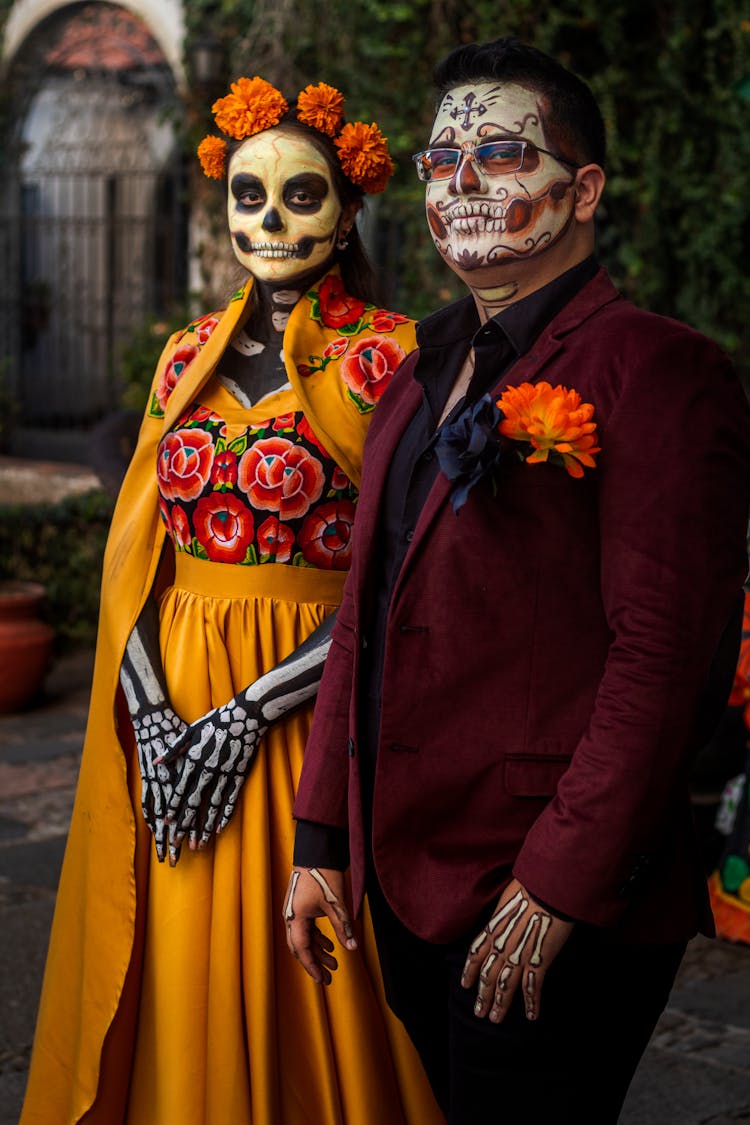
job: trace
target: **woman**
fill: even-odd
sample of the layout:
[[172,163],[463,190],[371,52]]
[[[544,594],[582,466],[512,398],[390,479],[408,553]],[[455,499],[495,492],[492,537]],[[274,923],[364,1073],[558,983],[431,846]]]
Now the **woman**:
[[[368,957],[344,962],[348,981],[334,993],[314,988],[286,955],[281,913],[293,834],[291,809],[310,717],[309,707],[274,726],[255,753],[262,727],[315,689],[304,642],[338,606],[348,560],[361,453],[370,413],[401,357],[414,345],[412,323],[369,302],[369,277],[354,223],[364,191],[382,191],[393,168],[377,126],[343,123],[341,94],[324,84],[304,90],[291,107],[277,90],[259,78],[244,78],[212,107],[224,137],[207,137],[198,150],[207,175],[228,178],[228,217],[234,252],[251,277],[221,313],[201,318],[170,339],[158,365],[135,454],[120,496],[105,557],[101,619],[89,727],[51,940],[23,1125],[75,1122],[204,1125],[369,1125],[440,1120],[401,1029],[386,1014],[369,927],[360,936]],[[266,713],[243,689],[302,646],[303,679]]]

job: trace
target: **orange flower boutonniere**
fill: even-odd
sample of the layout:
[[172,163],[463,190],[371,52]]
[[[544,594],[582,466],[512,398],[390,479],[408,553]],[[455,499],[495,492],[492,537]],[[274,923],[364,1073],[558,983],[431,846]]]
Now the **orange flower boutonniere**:
[[554,387],[543,381],[536,384],[526,383],[506,389],[496,403],[504,416],[499,425],[500,433],[512,440],[528,443],[532,448],[525,460],[529,463],[554,462],[561,464],[573,478],[583,477],[584,467],[596,468],[595,455],[601,451],[598,442],[593,404],[582,402],[579,393],[560,385]]
[[530,464],[547,462],[560,464],[574,478],[583,477],[584,467],[595,468],[594,455],[600,452],[592,403],[582,403],[579,393],[559,385],[553,388],[547,381],[536,384],[527,383],[509,388],[494,402],[488,393],[441,430],[435,449],[442,472],[454,485],[450,499],[456,513],[466,503],[470,491],[481,479],[488,478],[495,493],[498,475],[509,461],[520,458]]

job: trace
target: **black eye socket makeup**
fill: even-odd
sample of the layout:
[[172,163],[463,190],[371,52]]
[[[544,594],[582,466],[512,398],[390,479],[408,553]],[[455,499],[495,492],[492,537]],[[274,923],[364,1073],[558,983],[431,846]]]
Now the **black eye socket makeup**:
[[232,178],[230,189],[236,200],[238,210],[250,213],[257,211],[266,203],[266,193],[263,183],[258,177],[244,173],[239,173]]
[[291,177],[284,185],[283,194],[284,202],[290,210],[307,213],[317,211],[328,194],[329,186],[324,177],[316,173],[308,172]]

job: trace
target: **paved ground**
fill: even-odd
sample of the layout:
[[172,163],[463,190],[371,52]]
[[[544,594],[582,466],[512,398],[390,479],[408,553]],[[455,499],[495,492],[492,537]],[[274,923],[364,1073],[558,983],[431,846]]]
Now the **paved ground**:
[[[85,723],[91,655],[82,653],[59,662],[48,679],[45,694],[26,715],[0,716],[0,1014],[0,1125],[16,1125],[22,1100],[44,958]],[[750,1121],[750,948],[697,939],[690,948],[669,1004],[631,1090],[620,1125],[723,1125]]]

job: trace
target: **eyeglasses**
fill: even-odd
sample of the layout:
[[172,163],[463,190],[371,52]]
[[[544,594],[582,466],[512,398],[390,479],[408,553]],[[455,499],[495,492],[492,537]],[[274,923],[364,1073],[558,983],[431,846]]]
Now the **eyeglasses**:
[[412,156],[420,181],[444,180],[452,178],[463,158],[473,160],[487,176],[496,176],[510,174],[520,169],[523,165],[526,149],[542,152],[577,170],[582,166],[558,154],[542,148],[524,140],[502,140],[484,142],[477,145],[460,148],[428,148]]

